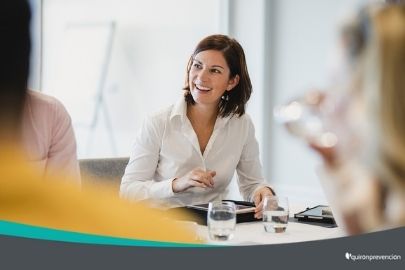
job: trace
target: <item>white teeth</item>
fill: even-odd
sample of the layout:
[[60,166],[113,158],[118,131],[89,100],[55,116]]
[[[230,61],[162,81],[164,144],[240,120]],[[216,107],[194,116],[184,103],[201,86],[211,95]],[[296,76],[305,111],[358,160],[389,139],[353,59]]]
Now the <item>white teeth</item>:
[[211,88],[202,86],[203,85],[196,85],[198,84],[194,85],[200,90],[208,91],[212,89]]

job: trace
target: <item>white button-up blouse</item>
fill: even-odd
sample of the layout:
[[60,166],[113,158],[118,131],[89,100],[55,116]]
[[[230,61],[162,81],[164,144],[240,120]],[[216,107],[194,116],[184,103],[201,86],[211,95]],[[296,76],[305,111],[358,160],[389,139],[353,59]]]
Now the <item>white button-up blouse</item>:
[[[245,200],[252,201],[254,192],[265,185],[259,155],[258,141],[255,139],[253,123],[248,115],[228,117],[224,118],[218,117],[215,124],[213,132],[203,154],[201,153],[198,139],[186,114],[187,105],[183,98],[173,105],[146,118],[136,140],[120,186],[120,192],[123,197],[134,200],[151,200],[164,202],[166,206],[172,207],[204,203],[227,198],[230,183],[236,169],[239,189]],[[212,170],[216,171],[213,188],[207,188],[193,187],[181,193],[174,193],[172,189],[172,182],[174,178],[182,176],[197,167],[207,170]]]

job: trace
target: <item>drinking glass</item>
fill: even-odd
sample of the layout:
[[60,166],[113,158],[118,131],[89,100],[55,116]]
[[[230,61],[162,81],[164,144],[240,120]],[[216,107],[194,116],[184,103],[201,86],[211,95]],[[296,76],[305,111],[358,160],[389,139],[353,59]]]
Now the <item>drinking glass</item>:
[[222,201],[209,202],[207,218],[208,230],[210,239],[215,240],[224,241],[232,239],[236,224],[236,208],[234,202]]
[[271,196],[267,196],[264,198],[263,211],[263,220],[264,228],[266,232],[271,232],[280,233],[285,232],[286,228],[288,224],[289,212],[289,205],[287,197]]

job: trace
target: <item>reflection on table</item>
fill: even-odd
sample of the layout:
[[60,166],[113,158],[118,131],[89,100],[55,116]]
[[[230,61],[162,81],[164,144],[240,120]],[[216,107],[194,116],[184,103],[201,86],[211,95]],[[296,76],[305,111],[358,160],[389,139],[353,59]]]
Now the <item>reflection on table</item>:
[[[199,225],[197,227],[198,236],[209,244],[230,245],[247,245],[274,244],[310,241],[334,238],[345,236],[345,234],[339,227],[314,225],[306,223],[302,223],[290,218],[286,231],[283,233],[277,233],[267,232],[264,230],[264,226],[261,220],[254,222],[241,223],[237,224],[234,234],[234,237],[230,240],[222,242],[214,241],[210,240],[208,236],[208,230],[207,226]],[[289,213],[291,218],[300,208],[293,207],[294,211]]]

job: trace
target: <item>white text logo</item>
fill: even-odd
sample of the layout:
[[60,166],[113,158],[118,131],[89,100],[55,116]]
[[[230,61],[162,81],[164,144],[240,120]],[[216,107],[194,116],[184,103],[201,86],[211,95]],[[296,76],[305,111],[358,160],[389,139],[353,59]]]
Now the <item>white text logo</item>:
[[358,261],[393,261],[402,260],[401,255],[393,254],[388,254],[390,255],[385,254],[381,255],[381,254],[357,254],[355,255],[351,253],[347,252],[345,253],[345,257],[347,260]]

